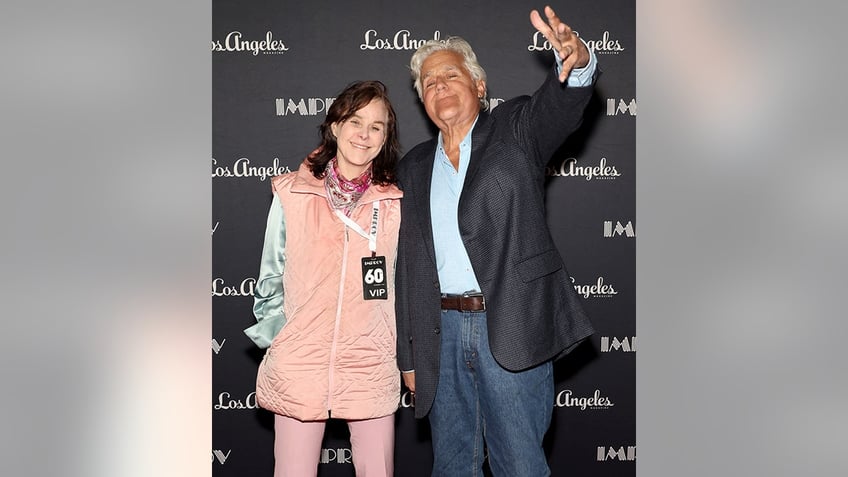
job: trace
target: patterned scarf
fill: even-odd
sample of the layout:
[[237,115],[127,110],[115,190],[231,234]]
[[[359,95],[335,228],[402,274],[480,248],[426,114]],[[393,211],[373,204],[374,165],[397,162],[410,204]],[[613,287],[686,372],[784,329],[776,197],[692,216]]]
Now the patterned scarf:
[[359,199],[371,184],[372,176],[372,168],[370,167],[358,177],[351,180],[346,179],[339,174],[337,167],[337,158],[333,158],[327,165],[325,176],[325,186],[327,193],[327,198],[331,209],[335,209],[342,210],[346,216],[350,217],[352,210],[357,204]]

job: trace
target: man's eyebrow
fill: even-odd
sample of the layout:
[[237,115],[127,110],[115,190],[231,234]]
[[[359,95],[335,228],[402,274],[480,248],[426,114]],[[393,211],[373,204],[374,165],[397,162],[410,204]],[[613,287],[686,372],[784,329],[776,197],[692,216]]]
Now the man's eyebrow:
[[454,65],[443,65],[439,67],[431,69],[426,72],[425,71],[422,75],[422,79],[431,76],[434,72],[434,71],[438,69],[446,71],[450,70],[454,70],[459,69]]

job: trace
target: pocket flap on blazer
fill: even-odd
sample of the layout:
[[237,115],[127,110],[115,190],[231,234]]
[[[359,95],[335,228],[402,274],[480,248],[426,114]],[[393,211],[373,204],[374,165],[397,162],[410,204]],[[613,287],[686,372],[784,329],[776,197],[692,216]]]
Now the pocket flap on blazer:
[[519,274],[524,282],[528,282],[550,274],[560,270],[563,266],[561,259],[555,250],[551,250],[525,260],[517,264]]

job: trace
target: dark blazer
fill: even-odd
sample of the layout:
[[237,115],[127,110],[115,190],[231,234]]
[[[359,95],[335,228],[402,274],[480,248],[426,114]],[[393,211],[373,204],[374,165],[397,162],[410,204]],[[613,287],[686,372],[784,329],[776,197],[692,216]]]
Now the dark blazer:
[[[522,96],[503,103],[489,113],[481,112],[473,131],[470,161],[458,208],[460,233],[485,299],[490,347],[495,359],[506,369],[516,371],[529,368],[566,353],[595,332],[584,312],[546,223],[544,199],[545,166],[555,151],[581,123],[584,110],[592,94],[593,87],[565,87],[552,72],[533,96]],[[432,405],[438,380],[440,339],[440,288],[435,259],[429,197],[436,144],[436,138],[414,147],[398,164],[399,185],[403,190],[396,276],[396,301],[398,344],[398,365],[401,370],[414,370],[416,384],[415,417],[425,417]]]

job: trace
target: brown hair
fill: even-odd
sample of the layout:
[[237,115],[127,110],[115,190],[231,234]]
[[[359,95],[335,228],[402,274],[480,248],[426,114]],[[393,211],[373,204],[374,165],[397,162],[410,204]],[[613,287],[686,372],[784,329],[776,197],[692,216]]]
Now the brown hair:
[[382,101],[387,109],[388,119],[386,126],[386,138],[382,148],[372,163],[372,182],[381,185],[396,184],[395,169],[400,153],[396,121],[396,115],[389,100],[386,86],[381,81],[357,81],[347,86],[336,98],[329,109],[325,119],[319,128],[322,140],[318,148],[307,157],[308,166],[313,175],[319,179],[324,177],[327,163],[335,157],[337,152],[337,142],[331,128],[331,124],[344,122],[352,116],[360,109],[366,106],[371,102],[378,99]]

